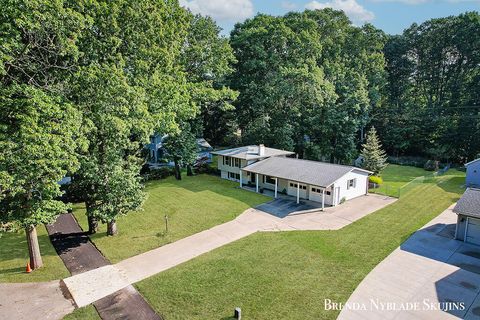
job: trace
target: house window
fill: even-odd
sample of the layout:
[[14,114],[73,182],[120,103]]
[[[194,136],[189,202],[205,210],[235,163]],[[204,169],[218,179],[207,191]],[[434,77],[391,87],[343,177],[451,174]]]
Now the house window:
[[356,186],[356,179],[351,179],[347,181],[347,190],[351,188],[355,188]]
[[240,174],[231,172],[229,172],[228,175],[229,179],[240,180]]
[[[298,187],[297,183],[289,183],[290,187],[294,188],[298,188]],[[299,188],[303,190],[306,190],[307,188],[307,186],[305,185],[300,184]]]
[[264,176],[264,180],[263,182],[267,184],[270,184],[275,185],[276,182],[275,179],[270,176]]
[[240,169],[240,162],[241,164],[240,159],[236,158],[232,159],[234,160],[234,165],[235,167],[239,167]]
[[223,158],[223,164],[227,166],[231,166],[232,162],[233,162],[231,158],[227,156],[226,156],[224,157]]

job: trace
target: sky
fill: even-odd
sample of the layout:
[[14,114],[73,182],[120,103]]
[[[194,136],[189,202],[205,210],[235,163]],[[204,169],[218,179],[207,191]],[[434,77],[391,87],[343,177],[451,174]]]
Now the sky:
[[180,0],[180,5],[189,8],[192,12],[212,16],[223,29],[223,34],[228,35],[232,29],[235,23],[243,21],[254,16],[258,13],[262,13],[274,15],[282,15],[290,11],[302,11],[306,9],[320,9],[328,7],[344,11],[354,24],[361,25],[368,22],[390,34],[400,34],[413,23],[421,23],[429,19],[459,14],[468,11],[480,11],[480,0]]

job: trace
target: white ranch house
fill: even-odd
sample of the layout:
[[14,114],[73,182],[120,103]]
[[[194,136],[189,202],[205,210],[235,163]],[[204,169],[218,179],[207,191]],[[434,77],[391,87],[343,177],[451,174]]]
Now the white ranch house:
[[344,201],[368,194],[368,178],[371,172],[355,167],[291,158],[293,152],[253,145],[231,149],[212,152],[218,156],[218,168],[221,172],[221,178],[238,181],[241,187],[248,185],[254,188],[258,192],[262,189],[272,190],[276,199],[280,191],[296,198],[298,204],[301,198],[322,203],[322,208],[326,205],[335,206]]

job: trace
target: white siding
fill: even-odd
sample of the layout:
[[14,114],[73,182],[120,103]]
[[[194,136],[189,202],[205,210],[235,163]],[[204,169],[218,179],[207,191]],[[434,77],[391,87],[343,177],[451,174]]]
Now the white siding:
[[466,175],[466,183],[467,187],[480,187],[480,161],[477,161],[467,166]]
[[[335,188],[339,187],[340,192],[339,197],[335,193],[334,200],[336,206],[336,199],[342,200],[340,199],[345,198],[346,201],[363,195],[367,194],[367,190],[368,174],[363,172],[357,171],[353,171],[348,173],[334,183],[335,190],[338,190]],[[355,187],[347,187],[348,181],[354,179],[355,179]]]

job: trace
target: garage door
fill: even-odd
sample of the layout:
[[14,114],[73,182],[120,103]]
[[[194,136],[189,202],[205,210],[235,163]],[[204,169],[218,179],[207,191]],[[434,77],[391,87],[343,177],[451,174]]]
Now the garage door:
[[480,245],[480,219],[470,218],[468,218],[467,232],[466,237],[466,242],[472,243],[473,244]]
[[311,187],[310,190],[309,196],[309,200],[315,201],[318,202],[322,202],[322,189],[317,187]]
[[[295,182],[289,182],[288,187],[287,193],[292,196],[296,197],[297,195],[297,183]],[[307,195],[307,186],[303,184],[300,184],[300,188],[299,192],[300,198],[306,199]]]

